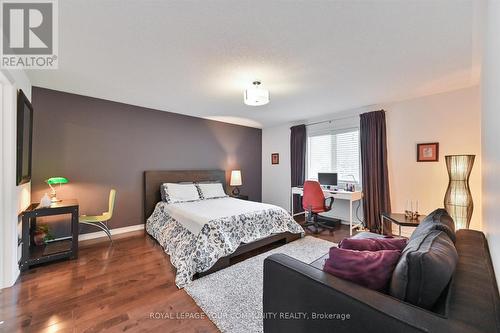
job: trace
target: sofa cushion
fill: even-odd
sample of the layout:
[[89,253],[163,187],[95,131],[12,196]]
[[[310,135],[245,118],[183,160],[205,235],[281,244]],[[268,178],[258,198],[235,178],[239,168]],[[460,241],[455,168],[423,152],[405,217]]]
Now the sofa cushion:
[[323,269],[326,272],[343,279],[348,280],[374,290],[382,291],[386,291],[394,268],[401,254],[399,250],[361,251],[351,250],[332,247],[329,252],[329,258],[325,261]]
[[339,248],[355,250],[364,251],[369,251],[392,250],[397,250],[402,251],[407,244],[407,239],[403,238],[370,238],[362,239],[344,238],[339,244]]
[[440,230],[431,230],[427,234],[421,233],[415,236],[413,234],[403,252],[401,257],[394,270],[390,285],[390,294],[402,300],[430,310],[448,284],[454,272],[458,259],[458,255],[454,245],[448,234]]
[[450,238],[454,242],[456,241],[455,228],[454,221],[445,209],[439,208],[432,212],[428,215],[426,217],[414,231],[409,239],[418,238],[428,233],[432,230],[439,230],[445,232]]

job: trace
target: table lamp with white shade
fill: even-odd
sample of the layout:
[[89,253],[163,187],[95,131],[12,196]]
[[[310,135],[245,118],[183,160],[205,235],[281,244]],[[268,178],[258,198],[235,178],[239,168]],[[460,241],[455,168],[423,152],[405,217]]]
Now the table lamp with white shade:
[[230,186],[234,186],[232,193],[234,196],[238,196],[240,195],[240,191],[238,187],[242,185],[242,183],[241,170],[233,170],[231,171]]

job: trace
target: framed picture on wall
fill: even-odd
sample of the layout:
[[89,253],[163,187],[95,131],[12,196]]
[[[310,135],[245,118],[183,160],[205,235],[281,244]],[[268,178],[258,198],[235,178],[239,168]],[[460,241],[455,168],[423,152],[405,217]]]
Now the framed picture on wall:
[[435,142],[437,143],[425,143],[417,144],[417,162],[435,162],[439,161],[439,143]]
[[271,161],[272,165],[276,165],[279,164],[279,153],[272,153],[271,156]]
[[18,90],[17,109],[17,131],[16,180],[16,184],[19,185],[27,183],[31,180],[32,162],[32,150],[33,116],[33,108],[30,102],[22,90]]

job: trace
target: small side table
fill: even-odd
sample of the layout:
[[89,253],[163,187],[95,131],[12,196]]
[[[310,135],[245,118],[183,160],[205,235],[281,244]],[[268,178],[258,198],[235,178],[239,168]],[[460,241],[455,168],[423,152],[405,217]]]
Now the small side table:
[[[20,263],[20,270],[24,271],[28,269],[33,265],[44,263],[66,258],[75,259],[78,257],[79,211],[79,206],[77,200],[76,199],[64,200],[51,204],[51,206],[37,209],[38,203],[33,203],[24,211],[20,215],[22,219],[22,255]],[[51,241],[44,245],[39,246],[35,245],[32,235],[36,228],[36,218],[44,216],[60,215],[63,214],[71,214],[71,236],[60,240]]]
[[382,213],[381,216],[381,233],[383,234],[384,219],[386,219],[392,223],[398,225],[399,229],[399,236],[401,236],[401,228],[402,226],[409,227],[417,227],[423,219],[425,219],[426,215],[419,215],[418,219],[416,220],[411,220],[406,217],[405,214],[401,213]]
[[231,197],[243,200],[249,200],[249,196],[247,195],[243,195],[239,194],[241,195],[231,195]]

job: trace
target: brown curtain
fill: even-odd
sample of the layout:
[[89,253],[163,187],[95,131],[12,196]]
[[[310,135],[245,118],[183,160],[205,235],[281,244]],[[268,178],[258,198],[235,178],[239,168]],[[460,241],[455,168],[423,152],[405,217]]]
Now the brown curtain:
[[[291,127],[290,147],[291,151],[291,186],[302,186],[305,180],[306,147],[307,140],[306,133],[306,125],[299,125]],[[303,211],[300,202],[300,196],[295,195],[293,199],[294,211],[295,213]]]
[[[380,232],[381,228],[381,214],[385,212],[391,212],[390,194],[389,185],[387,159],[387,148],[385,110],[360,114],[360,133],[363,191],[364,196],[363,205],[364,218],[367,226],[372,232]],[[391,234],[391,224],[385,220],[384,229],[384,233]]]

